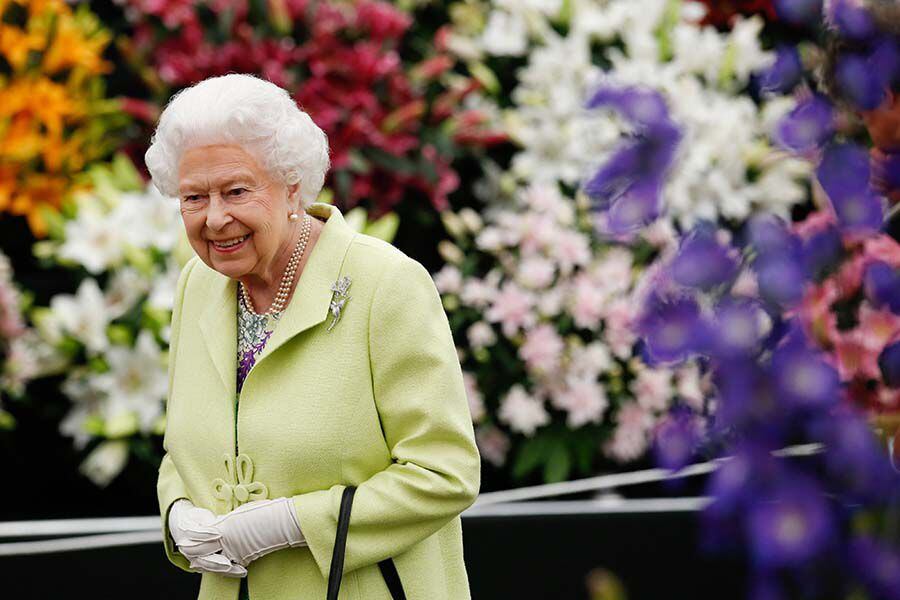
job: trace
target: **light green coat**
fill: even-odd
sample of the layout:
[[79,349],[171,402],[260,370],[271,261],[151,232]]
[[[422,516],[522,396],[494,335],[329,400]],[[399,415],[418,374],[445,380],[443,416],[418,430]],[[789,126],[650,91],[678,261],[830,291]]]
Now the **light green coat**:
[[[176,549],[166,526],[170,504],[183,497],[220,515],[244,501],[260,498],[291,497],[308,546],[278,550],[251,563],[247,571],[251,600],[324,600],[343,486],[358,485],[352,509],[340,599],[349,600],[389,600],[389,594],[376,563],[392,556],[409,600],[464,600],[470,598],[463,553],[460,513],[474,502],[480,488],[480,465],[461,370],[448,321],[432,279],[421,264],[380,239],[354,232],[334,206],[315,202],[308,211],[329,218],[299,280],[291,300],[264,351],[244,382],[235,426],[236,362],[236,281],[212,270],[196,256],[185,265],[178,283],[172,323],[166,433],[157,489],[167,557],[178,567],[190,571],[188,561]],[[240,580],[204,572],[200,588],[200,600],[237,599]],[[331,285],[342,276],[350,276],[349,299],[331,332]],[[237,475],[225,462],[239,463]]]

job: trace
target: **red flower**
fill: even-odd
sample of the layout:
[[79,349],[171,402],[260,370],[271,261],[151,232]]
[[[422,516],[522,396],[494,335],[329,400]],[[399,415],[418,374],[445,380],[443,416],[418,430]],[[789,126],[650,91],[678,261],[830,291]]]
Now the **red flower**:
[[730,25],[732,18],[736,15],[740,14],[744,15],[761,14],[768,20],[775,20],[777,16],[772,0],[700,0],[707,7],[708,11],[703,23],[721,27]]

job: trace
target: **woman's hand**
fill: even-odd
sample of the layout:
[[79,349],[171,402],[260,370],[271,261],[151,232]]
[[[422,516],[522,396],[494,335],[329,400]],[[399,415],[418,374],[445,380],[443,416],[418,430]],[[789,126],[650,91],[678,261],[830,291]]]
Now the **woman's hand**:
[[211,525],[222,535],[216,542],[221,545],[223,555],[238,565],[246,567],[252,561],[271,552],[284,548],[306,545],[306,541],[300,529],[292,500],[284,497],[274,499],[258,500],[245,503],[232,511],[216,519]]
[[222,548],[220,541],[221,535],[213,524],[216,520],[216,515],[209,510],[194,506],[188,499],[180,499],[174,503],[170,509],[168,523],[172,537],[180,553],[188,559],[191,567],[200,571],[211,572],[233,577],[244,577],[247,573],[245,566],[235,564],[219,552]]

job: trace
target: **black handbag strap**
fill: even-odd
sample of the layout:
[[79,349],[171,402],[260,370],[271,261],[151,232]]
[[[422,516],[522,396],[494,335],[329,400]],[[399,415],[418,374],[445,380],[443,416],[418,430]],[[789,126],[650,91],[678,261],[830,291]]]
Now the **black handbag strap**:
[[[346,486],[343,491],[340,505],[336,536],[327,586],[327,600],[337,600],[341,583],[346,545],[352,501],[356,490],[355,486]],[[377,563],[394,600],[407,600],[395,565],[391,557]]]

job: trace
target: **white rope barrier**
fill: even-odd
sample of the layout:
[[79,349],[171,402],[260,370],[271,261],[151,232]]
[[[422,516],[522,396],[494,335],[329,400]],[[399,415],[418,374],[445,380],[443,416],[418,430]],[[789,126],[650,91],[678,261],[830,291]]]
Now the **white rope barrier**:
[[[707,462],[695,464],[675,472],[663,469],[650,469],[480,494],[475,503],[460,515],[464,518],[544,516],[586,514],[595,515],[608,514],[699,511],[711,500],[704,497],[632,499],[603,497],[585,500],[535,501],[540,498],[578,493],[606,491],[637,484],[657,482],[709,473],[730,458],[726,457]],[[0,522],[0,539],[6,538],[48,536],[76,536],[47,540],[0,543],[0,556],[39,554],[161,542],[160,516],[43,520]],[[778,450],[772,454],[783,457],[812,455],[822,451],[821,444],[807,444]]]
[[[609,490],[632,485],[657,482],[709,473],[717,469],[719,465],[730,458],[725,457],[704,463],[693,464],[678,471],[657,468],[610,475],[605,475],[570,481],[532,486],[480,494],[473,506],[481,506],[586,492]],[[773,455],[781,457],[796,456],[808,456],[822,451],[822,444],[804,444],[773,451]]]
[[[96,534],[36,541],[0,543],[0,556],[16,556],[78,551],[121,546],[162,542],[159,517],[147,517],[129,517],[102,519],[82,519],[0,523],[0,538],[5,537],[44,535],[63,535],[75,533],[92,533]],[[700,510],[709,502],[708,498],[663,498],[641,499],[608,498],[568,501],[544,501],[471,507],[461,514],[463,519],[579,515],[634,514],[669,512],[694,512]],[[119,533],[98,533],[101,531],[115,531]]]
[[95,535],[37,541],[5,543],[0,544],[0,556],[10,556],[43,554],[84,550],[151,543],[161,543],[162,539],[161,531],[141,531],[135,532]]

